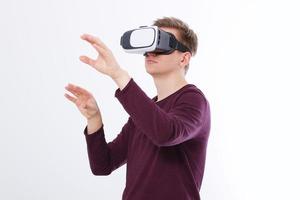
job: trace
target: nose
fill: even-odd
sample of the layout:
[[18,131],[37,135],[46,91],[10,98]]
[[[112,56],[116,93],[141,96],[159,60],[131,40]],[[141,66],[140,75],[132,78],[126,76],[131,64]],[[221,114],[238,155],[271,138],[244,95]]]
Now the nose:
[[143,56],[149,57],[150,56],[154,57],[158,54],[151,52],[147,52],[143,54],[145,55]]

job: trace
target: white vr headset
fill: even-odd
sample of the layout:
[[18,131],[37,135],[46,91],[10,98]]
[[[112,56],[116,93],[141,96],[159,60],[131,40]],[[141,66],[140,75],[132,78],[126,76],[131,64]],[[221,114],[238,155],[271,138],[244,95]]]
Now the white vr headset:
[[130,30],[125,32],[121,38],[120,44],[123,48],[125,52],[132,53],[147,55],[149,52],[157,54],[165,54],[163,55],[171,54],[173,51],[178,50],[182,52],[191,52],[186,46],[177,40],[175,36],[171,33],[164,31],[160,29],[156,26],[142,26],[137,29]]

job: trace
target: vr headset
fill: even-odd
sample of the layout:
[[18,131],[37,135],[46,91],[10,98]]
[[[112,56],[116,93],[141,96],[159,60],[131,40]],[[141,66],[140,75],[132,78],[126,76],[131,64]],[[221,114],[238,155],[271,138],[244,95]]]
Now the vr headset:
[[156,26],[142,26],[137,29],[130,30],[125,32],[121,38],[120,43],[123,48],[125,52],[139,54],[143,54],[145,57],[149,52],[159,54],[167,55],[172,53],[173,51],[178,50],[182,52],[191,52],[185,45],[178,41],[172,33],[167,32],[160,29]]

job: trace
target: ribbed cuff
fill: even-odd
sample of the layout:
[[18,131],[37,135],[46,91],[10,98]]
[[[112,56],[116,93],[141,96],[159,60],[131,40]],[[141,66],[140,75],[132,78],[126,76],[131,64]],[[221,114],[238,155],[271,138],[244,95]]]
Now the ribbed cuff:
[[90,138],[95,137],[96,134],[96,136],[100,135],[104,135],[104,124],[102,124],[102,126],[95,132],[91,134],[88,134],[87,127],[88,126],[85,127],[83,132],[85,136]]
[[127,89],[133,87],[134,84],[136,84],[133,79],[132,77],[125,87],[124,87],[121,91],[119,87],[115,92],[115,97],[119,98],[121,96],[125,93],[128,93],[126,92],[130,89]]

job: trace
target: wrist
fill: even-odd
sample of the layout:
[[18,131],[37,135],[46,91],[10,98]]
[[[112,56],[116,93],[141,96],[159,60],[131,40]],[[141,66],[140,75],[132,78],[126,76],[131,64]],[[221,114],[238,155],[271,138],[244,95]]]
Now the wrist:
[[92,122],[90,123],[94,122],[98,122],[102,121],[100,116],[99,115],[89,118],[87,118],[87,122]]
[[115,72],[113,77],[112,78],[116,84],[117,84],[121,91],[124,88],[130,80],[131,78],[128,73],[128,72],[120,68],[121,69],[119,69]]
[[90,134],[94,133],[99,129],[102,127],[103,123],[100,115],[97,115],[93,117],[87,119],[87,128],[88,134]]
[[114,71],[111,76],[111,77],[113,80],[117,80],[124,76],[127,72],[121,68],[119,68],[115,70]]

